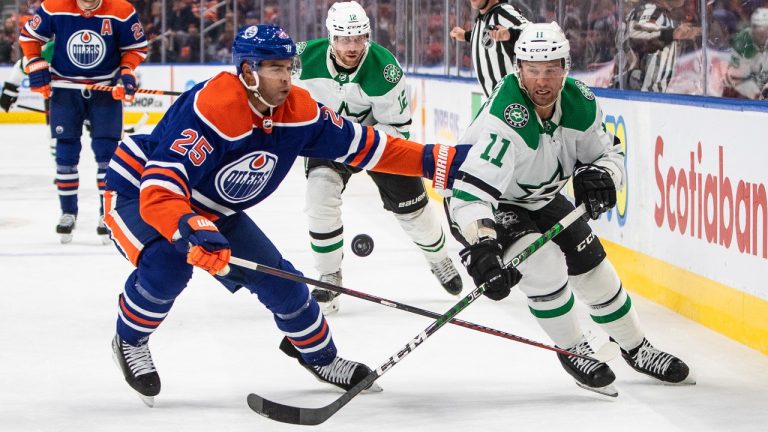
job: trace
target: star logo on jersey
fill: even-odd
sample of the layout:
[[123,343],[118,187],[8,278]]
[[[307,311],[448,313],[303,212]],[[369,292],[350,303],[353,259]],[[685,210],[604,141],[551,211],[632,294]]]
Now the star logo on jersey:
[[354,112],[350,111],[348,104],[344,100],[336,113],[345,118],[352,119],[357,123],[362,123],[369,116],[373,109],[370,107],[359,112]]
[[91,69],[99,65],[106,55],[106,44],[103,38],[96,32],[85,29],[73,33],[67,41],[66,48],[67,55],[71,63],[82,69]]
[[306,48],[307,44],[305,41],[300,42],[296,43],[296,50],[297,56],[300,56]]
[[395,84],[401,79],[402,75],[402,71],[399,67],[394,64],[388,64],[384,69],[383,74],[385,79],[390,83]]
[[529,113],[526,107],[518,103],[514,103],[507,106],[504,111],[504,117],[506,122],[511,126],[515,128],[521,128],[525,126],[528,122],[529,118]]
[[564,176],[562,166],[558,160],[558,165],[555,171],[549,179],[537,185],[531,185],[518,182],[517,185],[526,193],[521,197],[515,198],[515,201],[522,202],[531,202],[548,201],[566,185],[568,178]]
[[222,198],[231,203],[242,203],[255,197],[265,188],[274,172],[277,164],[278,159],[276,155],[263,151],[258,151],[246,155],[224,167],[216,176],[215,183],[217,191]]

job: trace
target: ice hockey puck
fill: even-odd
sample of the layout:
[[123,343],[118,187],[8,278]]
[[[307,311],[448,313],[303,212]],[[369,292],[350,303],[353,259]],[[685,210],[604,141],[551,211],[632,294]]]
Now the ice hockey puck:
[[351,246],[352,250],[354,254],[361,257],[365,257],[371,254],[373,250],[374,246],[373,239],[369,235],[365,234],[358,234],[353,238]]

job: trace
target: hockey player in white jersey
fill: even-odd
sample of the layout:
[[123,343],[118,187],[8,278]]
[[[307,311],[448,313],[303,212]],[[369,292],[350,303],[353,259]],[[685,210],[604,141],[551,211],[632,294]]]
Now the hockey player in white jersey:
[[[326,24],[329,33],[328,38],[316,39],[297,45],[302,65],[299,85],[309,90],[313,97],[345,118],[377,129],[394,136],[409,137],[411,114],[402,69],[392,54],[385,48],[370,40],[370,22],[364,9],[355,1],[334,3],[329,9]],[[309,158],[306,165],[307,183],[305,211],[308,217],[313,256],[321,281],[341,285],[341,267],[343,252],[342,194],[351,175],[361,170],[335,162]],[[433,273],[447,292],[456,296],[462,290],[462,281],[445,249],[445,236],[438,218],[428,205],[429,199],[420,178],[369,172],[379,191],[385,209],[393,213],[403,229],[423,252]],[[325,289],[316,289],[311,293],[323,305],[325,314],[336,312],[339,306],[338,294]]]
[[[473,144],[453,184],[452,196],[446,205],[454,234],[467,247],[459,254],[476,284],[487,283],[486,294],[494,300],[502,300],[519,279],[521,291],[527,296],[529,309],[543,329],[558,346],[579,354],[592,354],[593,350],[579,325],[574,307],[574,295],[589,308],[591,318],[621,347],[623,359],[636,370],[667,383],[693,383],[688,366],[680,359],[654,347],[646,338],[630,299],[603,248],[585,220],[579,220],[514,270],[501,269],[502,257],[508,260],[575,207],[559,192],[572,175],[577,204],[584,203],[591,218],[596,219],[616,203],[616,190],[624,180],[624,154],[602,125],[602,111],[591,90],[584,84],[567,76],[570,64],[569,43],[557,23],[531,24],[524,29],[515,47],[517,71],[499,84],[458,143]],[[615,375],[608,365],[558,354],[561,364],[581,387],[612,396],[618,395],[613,385]]]

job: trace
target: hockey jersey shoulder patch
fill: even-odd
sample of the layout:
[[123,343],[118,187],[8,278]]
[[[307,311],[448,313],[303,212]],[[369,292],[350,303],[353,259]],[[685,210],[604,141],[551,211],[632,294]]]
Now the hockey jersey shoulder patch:
[[571,78],[567,78],[561,93],[561,110],[562,112],[561,127],[577,130],[582,132],[588,130],[595,122],[595,117],[597,113],[597,105],[594,94],[588,86],[581,81]]
[[370,96],[381,96],[386,94],[394,88],[404,76],[403,71],[396,59],[386,48],[371,41],[369,50],[357,76],[354,81],[358,83],[366,94]]
[[310,93],[306,90],[293,85],[288,97],[284,103],[276,108],[272,117],[275,125],[293,127],[307,125],[316,122],[319,116],[319,109],[317,101],[311,97]]
[[539,128],[534,109],[532,105],[528,103],[528,98],[522,94],[517,78],[513,75],[509,75],[494,89],[489,102],[490,107],[489,111],[491,116],[496,117],[502,121],[507,125],[524,140],[527,146],[535,150],[538,146],[539,140]]
[[236,76],[227,72],[221,72],[206,83],[195,96],[194,109],[200,119],[222,137],[231,141],[241,139],[251,133],[253,128],[252,112],[248,102],[248,95],[242,84]]

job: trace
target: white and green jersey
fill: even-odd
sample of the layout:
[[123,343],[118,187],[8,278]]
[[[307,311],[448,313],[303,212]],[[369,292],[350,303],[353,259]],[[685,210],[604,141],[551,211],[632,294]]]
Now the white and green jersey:
[[495,89],[458,143],[473,144],[454,183],[450,206],[452,217],[462,230],[474,221],[485,218],[493,220],[493,211],[500,203],[509,203],[531,210],[538,210],[550,202],[566,184],[577,163],[592,163],[609,169],[617,188],[622,185],[624,174],[624,155],[619,146],[614,146],[613,136],[605,131],[602,121],[602,112],[591,90],[582,82],[567,78],[551,119],[542,121],[536,113],[534,104],[522,90],[516,75],[507,76]]
[[756,99],[760,98],[762,90],[768,83],[768,46],[760,46],[756,44],[752,35],[752,29],[748,28],[735,35],[731,43],[732,48],[728,72],[728,77],[735,90],[743,96],[750,99]]
[[321,38],[297,44],[297,52],[301,59],[302,66],[299,85],[307,89],[316,100],[346,118],[364,125],[371,125],[388,134],[395,136],[408,137],[411,123],[411,115],[402,68],[392,54],[385,48],[372,41],[357,68],[351,75],[337,70],[331,58],[331,48],[327,38]]

